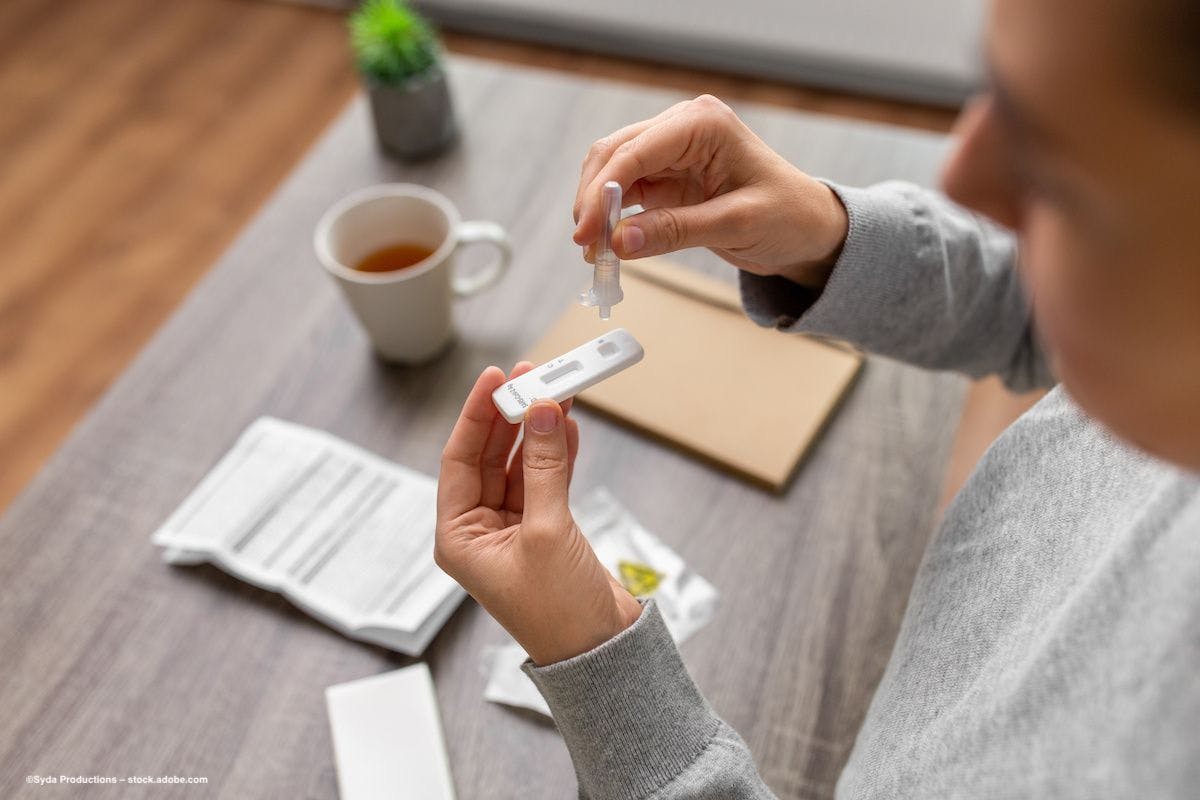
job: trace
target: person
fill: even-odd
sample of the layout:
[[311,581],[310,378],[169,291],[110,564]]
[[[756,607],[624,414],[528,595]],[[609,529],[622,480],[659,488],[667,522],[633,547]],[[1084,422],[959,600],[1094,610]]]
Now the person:
[[[644,209],[617,228],[617,254],[626,258],[706,246],[737,267],[745,310],[755,321],[787,331],[824,333],[932,369],[999,375],[1012,388],[1054,387],[995,441],[948,510],[921,563],[894,649],[837,786],[838,797],[1195,797],[1200,795],[1200,314],[1200,11],[1187,0],[994,0],[987,23],[987,88],[965,108],[942,182],[945,195],[898,182],[856,189],[811,178],[775,154],[721,102],[701,96],[600,139],[586,156],[575,207],[578,244],[594,244],[600,228],[597,188],[613,179]],[[602,569],[571,517],[566,500],[579,429],[563,408],[544,400],[528,410],[522,443],[507,463],[518,429],[497,416],[488,396],[505,376],[494,366],[479,376],[445,448],[439,487],[437,559],[527,650],[526,670],[548,701],[573,760],[582,798],[770,797],[745,744],[712,710],[688,676],[653,602],[637,603]]]

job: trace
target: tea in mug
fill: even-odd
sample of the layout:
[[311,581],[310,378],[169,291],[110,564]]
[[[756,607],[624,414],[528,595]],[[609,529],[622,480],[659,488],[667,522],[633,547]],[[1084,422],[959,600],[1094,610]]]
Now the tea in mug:
[[422,261],[432,255],[433,249],[421,244],[399,243],[378,250],[370,254],[360,261],[354,268],[359,271],[370,272],[385,272],[401,270],[412,266]]

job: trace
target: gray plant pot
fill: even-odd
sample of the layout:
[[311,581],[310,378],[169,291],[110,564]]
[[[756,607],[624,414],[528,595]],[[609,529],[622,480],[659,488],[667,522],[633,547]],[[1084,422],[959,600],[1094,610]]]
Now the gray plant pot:
[[377,138],[382,148],[393,155],[408,159],[414,159],[432,156],[442,151],[454,141],[457,130],[446,76],[440,66],[436,65],[423,73],[400,84],[389,85],[367,80],[367,86]]

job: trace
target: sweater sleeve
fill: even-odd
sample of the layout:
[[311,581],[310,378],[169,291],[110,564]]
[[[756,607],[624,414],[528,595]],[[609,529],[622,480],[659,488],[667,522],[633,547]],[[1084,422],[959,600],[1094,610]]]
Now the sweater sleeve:
[[527,661],[523,667],[546,700],[571,755],[579,786],[579,796],[588,800],[635,800],[652,797],[656,800],[738,798],[759,800],[774,797],[758,774],[748,748],[738,734],[715,714],[688,674],[658,610],[653,601],[645,602],[641,616],[631,627],[585,654],[540,668]]
[[1016,244],[1012,235],[955,205],[937,193],[902,182],[887,182],[867,188],[851,188],[829,183],[847,209],[849,220],[848,238],[825,288],[820,292],[804,289],[782,278],[739,273],[742,301],[747,313],[757,323],[786,331],[819,334],[846,340],[870,352],[892,357],[926,368],[954,370],[976,377],[996,373],[1013,390],[1052,385],[1055,380],[1034,334],[1030,310],[1016,271]]

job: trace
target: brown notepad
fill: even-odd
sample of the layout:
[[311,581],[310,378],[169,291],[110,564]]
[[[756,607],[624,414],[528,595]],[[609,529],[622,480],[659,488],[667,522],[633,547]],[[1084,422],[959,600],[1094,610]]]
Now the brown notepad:
[[646,348],[643,362],[579,394],[577,400],[780,492],[859,371],[863,356],[845,346],[759,327],[744,316],[736,289],[664,259],[644,259],[622,263],[623,301],[613,309],[611,321],[600,322],[596,309],[572,305],[527,355],[538,365],[618,326],[628,329]]

